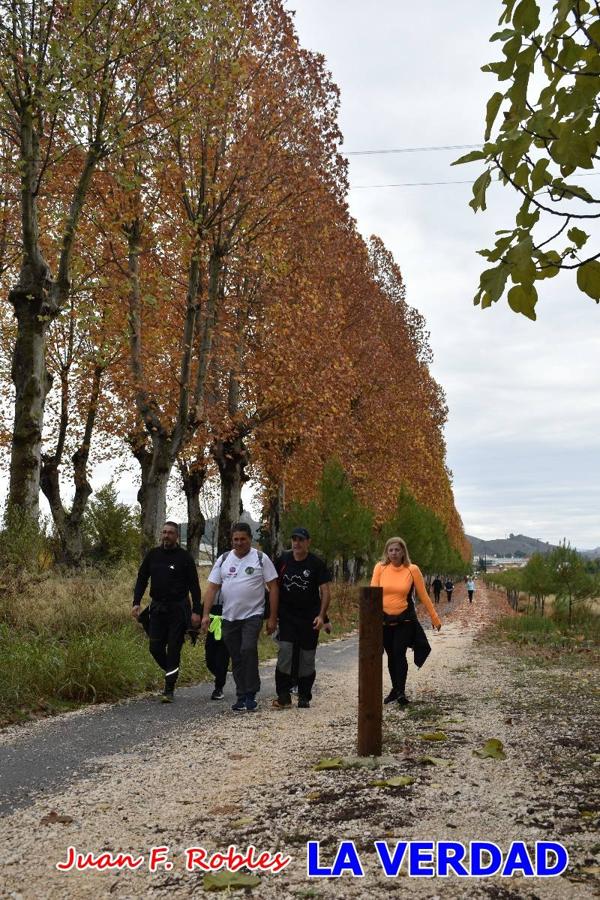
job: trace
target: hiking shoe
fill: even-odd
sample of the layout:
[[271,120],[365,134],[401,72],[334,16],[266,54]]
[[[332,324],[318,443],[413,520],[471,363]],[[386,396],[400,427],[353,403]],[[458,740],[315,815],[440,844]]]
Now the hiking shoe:
[[301,709],[306,709],[310,708],[310,702],[307,698],[299,697],[297,706]]
[[279,696],[272,701],[272,707],[279,710],[289,709],[292,708],[291,697],[288,695],[287,697],[283,696]]
[[246,710],[253,712],[257,710],[258,704],[255,698],[255,693],[247,693],[245,700],[246,706]]
[[165,689],[161,696],[161,703],[174,703],[174,691]]
[[402,694],[397,697],[397,701],[399,706],[402,707],[409,705],[410,702],[407,697],[403,694]]
[[211,696],[211,700],[217,701],[218,700],[222,700],[224,699],[224,695],[223,690],[219,688],[215,688],[212,693]]
[[246,711],[247,708],[246,703],[246,697],[239,697],[236,701],[230,708],[234,711]]
[[384,698],[383,703],[387,705],[388,704],[398,699],[398,695],[396,689],[392,688],[388,695]]
[[297,685],[293,685],[290,689],[290,693],[293,694],[298,694],[298,687]]

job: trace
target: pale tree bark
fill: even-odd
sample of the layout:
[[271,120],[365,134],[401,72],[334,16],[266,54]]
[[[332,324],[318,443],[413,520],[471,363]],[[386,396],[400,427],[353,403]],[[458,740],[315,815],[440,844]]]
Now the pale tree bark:
[[87,471],[92,437],[96,419],[104,367],[97,364],[94,369],[84,431],[80,445],[72,456],[73,476],[75,491],[70,511],[65,509],[61,496],[60,473],[68,424],[68,405],[69,399],[68,382],[69,374],[68,369],[61,374],[61,413],[57,445],[53,455],[43,455],[40,477],[41,488],[48,501],[61,544],[62,561],[70,566],[79,566],[83,558],[83,547],[82,526],[87,503],[92,491],[87,475]]
[[248,480],[245,471],[248,461],[248,455],[241,437],[237,437],[230,441],[222,440],[215,441],[211,449],[212,455],[218,467],[221,486],[221,504],[218,527],[218,555],[223,553],[231,547],[231,526],[238,521],[243,510],[241,496],[243,484]]
[[185,461],[178,460],[178,464],[187,506],[187,531],[186,548],[191,553],[195,560],[198,560],[200,543],[205,529],[205,519],[200,506],[200,492],[206,479],[207,472],[206,465],[190,464]]

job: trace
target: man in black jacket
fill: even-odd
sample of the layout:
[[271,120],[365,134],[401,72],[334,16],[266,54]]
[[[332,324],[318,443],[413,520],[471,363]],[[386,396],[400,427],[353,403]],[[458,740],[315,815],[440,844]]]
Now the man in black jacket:
[[[161,544],[147,553],[139,569],[134,591],[132,614],[134,618],[139,619],[141,601],[150,580],[150,593],[149,648],[153,657],[165,673],[165,683],[162,701],[166,703],[173,702],[175,685],[179,672],[181,650],[188,626],[199,627],[201,620],[201,594],[196,566],[192,555],[178,545],[178,525],[168,520],[163,526]],[[191,618],[189,596],[192,600]]]

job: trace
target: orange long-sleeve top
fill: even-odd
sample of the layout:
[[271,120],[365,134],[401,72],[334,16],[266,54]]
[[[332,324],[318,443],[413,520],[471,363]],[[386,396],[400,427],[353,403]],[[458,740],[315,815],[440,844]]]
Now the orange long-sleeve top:
[[383,588],[383,610],[390,615],[399,615],[407,609],[408,603],[408,597],[414,581],[417,596],[426,608],[428,612],[434,627],[440,625],[441,621],[427,592],[421,571],[414,563],[409,566],[404,565],[397,567],[390,563],[386,565],[377,562],[374,569],[370,586]]

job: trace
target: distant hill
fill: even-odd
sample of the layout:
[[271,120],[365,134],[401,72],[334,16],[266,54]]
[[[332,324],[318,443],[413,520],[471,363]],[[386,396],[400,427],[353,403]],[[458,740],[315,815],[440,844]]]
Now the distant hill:
[[596,547],[595,549],[587,550],[581,550],[580,552],[582,555],[591,559],[600,559],[600,547]]
[[516,554],[528,557],[535,553],[545,554],[550,552],[554,549],[555,545],[522,535],[511,535],[505,539],[483,540],[470,535],[466,535],[472,546],[474,556],[512,556]]

